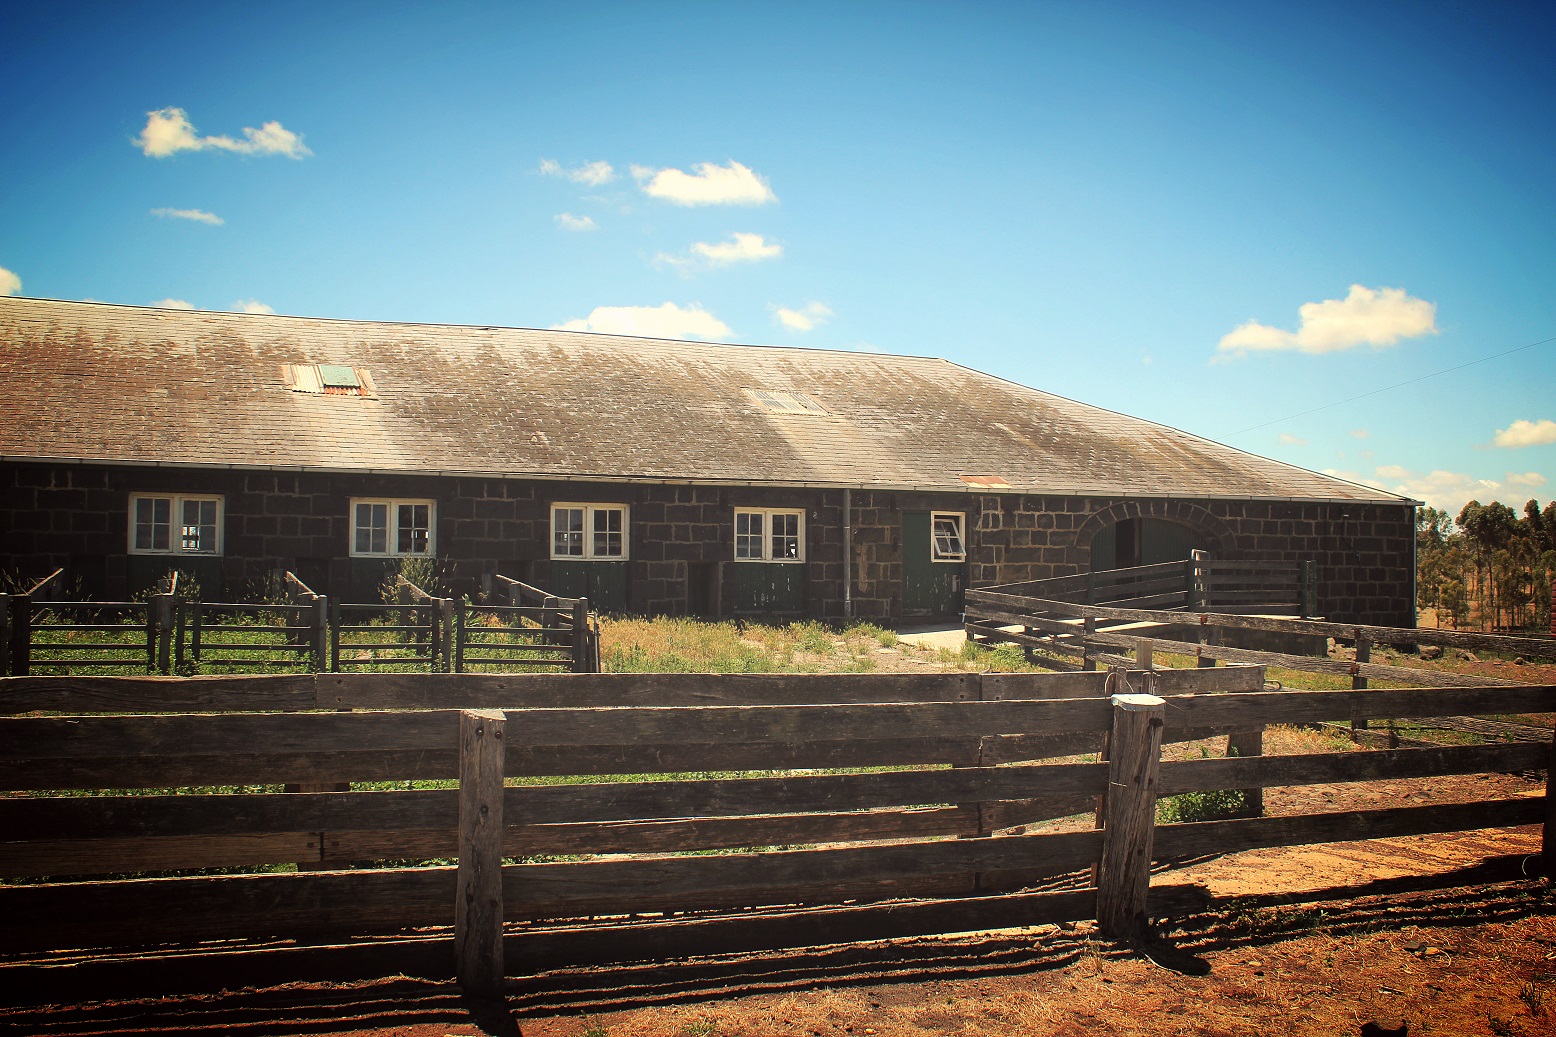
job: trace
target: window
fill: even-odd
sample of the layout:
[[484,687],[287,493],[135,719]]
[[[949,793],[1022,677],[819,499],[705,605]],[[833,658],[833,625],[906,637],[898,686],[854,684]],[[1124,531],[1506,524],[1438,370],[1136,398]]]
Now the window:
[[621,560],[627,558],[627,508],[623,505],[606,505],[565,503],[552,505],[552,559]]
[[342,365],[288,364],[283,366],[282,373],[283,381],[287,388],[296,392],[344,396],[374,397],[377,391],[368,369]]
[[747,561],[786,562],[800,562],[804,561],[803,538],[803,510],[739,509],[735,513],[735,559]]
[[129,508],[129,549],[131,554],[182,554],[221,555],[222,497],[212,496],[131,494]]
[[353,529],[350,555],[355,556],[395,557],[433,554],[435,550],[434,522],[435,514],[434,502],[429,500],[353,499],[351,503]]
[[965,550],[963,534],[965,519],[964,513],[933,512],[932,517],[932,560],[938,562],[959,562],[965,560]]

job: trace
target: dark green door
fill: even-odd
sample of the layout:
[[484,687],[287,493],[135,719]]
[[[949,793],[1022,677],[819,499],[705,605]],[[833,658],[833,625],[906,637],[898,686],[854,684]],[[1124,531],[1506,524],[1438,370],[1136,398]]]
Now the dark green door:
[[[965,559],[958,557],[936,560],[931,512],[903,512],[903,557],[902,609],[905,615],[954,615],[962,612],[962,593],[965,582]],[[958,518],[958,541],[961,532]]]
[[733,611],[747,613],[802,613],[805,608],[805,568],[804,564],[750,561],[732,563],[734,571]]
[[558,596],[571,598],[586,597],[593,611],[611,613],[624,613],[628,610],[627,589],[627,561],[584,561],[559,559],[552,562],[549,582],[544,589]]

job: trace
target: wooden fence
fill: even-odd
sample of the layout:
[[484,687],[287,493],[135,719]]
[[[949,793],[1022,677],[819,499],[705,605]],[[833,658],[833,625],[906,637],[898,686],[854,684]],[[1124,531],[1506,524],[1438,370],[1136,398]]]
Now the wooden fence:
[[1008,595],[1118,608],[1220,612],[1232,614],[1250,613],[1307,618],[1315,615],[1317,594],[1316,564],[1311,561],[1272,562],[1213,559],[1207,551],[1196,550],[1189,559],[1129,568],[1095,571],[1074,575],[984,588]]
[[507,605],[477,605],[431,595],[401,579],[397,604],[332,603],[287,572],[283,584],[288,603],[216,603],[183,599],[174,586],[139,602],[75,602],[38,599],[47,579],[26,593],[0,596],[0,676],[74,672],[108,666],[173,674],[192,664],[203,669],[288,667],[328,672],[356,669],[452,671],[564,667],[574,672],[599,672],[598,627],[586,599],[561,598],[499,576],[493,590]]
[[[1449,688],[1356,692],[1266,692],[1257,666],[1150,673],[855,675],[405,675],[364,673],[212,678],[13,678],[0,682],[0,709],[75,711],[75,715],[0,718],[0,790],[22,794],[0,800],[0,875],[24,879],[307,861],[323,869],[296,873],[47,881],[0,887],[8,988],[41,992],[52,974],[22,960],[79,961],[78,983],[100,950],[234,940],[175,960],[182,977],[203,965],[227,977],[253,975],[246,953],[276,969],[319,959],[307,948],[245,950],[244,942],[402,934],[400,942],[334,950],[334,958],[363,956],[364,968],[458,977],[477,992],[542,968],[1097,919],[1114,935],[1138,934],[1145,920],[1204,908],[1203,890],[1150,883],[1149,861],[1254,848],[1545,823],[1545,871],[1553,862],[1551,794],[1476,803],[1156,825],[1157,794],[1549,768],[1550,743],[1159,762],[1161,742],[1231,735],[1269,724],[1390,716],[1556,711],[1556,686]],[[458,779],[460,787],[304,793],[199,793],[205,787]],[[1014,825],[1098,808],[1101,829],[1034,833]],[[458,860],[458,865],[403,868],[359,865],[408,858]],[[202,714],[86,716],[123,709],[209,711]],[[452,937],[405,931],[454,924]],[[1074,760],[1108,745],[1106,762]],[[1031,890],[1064,875],[1070,888]],[[763,776],[705,776],[730,769]]]

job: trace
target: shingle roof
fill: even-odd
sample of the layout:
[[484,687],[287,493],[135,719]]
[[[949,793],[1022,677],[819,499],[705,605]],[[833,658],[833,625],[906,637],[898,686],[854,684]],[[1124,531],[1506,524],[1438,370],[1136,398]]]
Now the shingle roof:
[[[159,309],[17,298],[0,299],[0,451],[4,458],[553,478],[635,479],[966,491],[967,477],[994,476],[1015,490],[1067,494],[1401,501],[1400,497],[1246,453],[1174,429],[1044,393],[938,359],[791,348],[693,343],[547,330],[386,323]],[[310,394],[288,390],[283,372],[288,364],[350,365],[370,371],[375,397]],[[772,413],[743,389],[789,390],[808,394],[828,415]]]

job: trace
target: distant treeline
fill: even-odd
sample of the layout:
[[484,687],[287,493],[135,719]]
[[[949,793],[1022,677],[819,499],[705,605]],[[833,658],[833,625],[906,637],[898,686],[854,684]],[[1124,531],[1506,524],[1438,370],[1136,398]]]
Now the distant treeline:
[[1552,574],[1556,569],[1556,500],[1541,509],[1537,499],[1526,502],[1521,515],[1500,502],[1468,502],[1456,518],[1429,506],[1417,511],[1418,606],[1436,608],[1443,626],[1550,631]]

